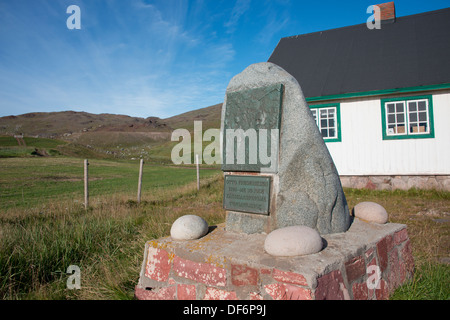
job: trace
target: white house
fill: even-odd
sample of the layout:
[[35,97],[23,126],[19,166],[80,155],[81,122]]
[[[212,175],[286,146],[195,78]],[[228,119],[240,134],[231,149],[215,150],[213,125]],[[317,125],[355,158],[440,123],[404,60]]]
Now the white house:
[[311,110],[336,165],[344,187],[388,189],[433,188],[450,191],[450,8],[403,17],[395,17],[394,2],[381,4],[381,29],[370,29],[364,24],[284,38],[280,40],[268,61],[279,65],[296,78],[302,88]]

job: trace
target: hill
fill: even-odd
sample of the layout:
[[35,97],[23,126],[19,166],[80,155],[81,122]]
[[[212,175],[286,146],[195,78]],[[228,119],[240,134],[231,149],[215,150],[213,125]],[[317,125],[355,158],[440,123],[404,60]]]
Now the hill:
[[165,123],[172,129],[183,128],[190,130],[193,130],[194,121],[202,121],[203,130],[210,128],[220,128],[221,113],[222,105],[221,103],[209,107],[203,108],[196,110],[187,112],[173,117],[162,120]]
[[0,118],[0,134],[6,135],[10,135],[22,133],[26,136],[32,136],[46,138],[67,138],[75,133],[79,133],[95,131],[150,131],[164,128],[164,123],[161,123],[159,118],[153,117],[147,119],[123,115],[105,114],[93,114],[85,112],[63,111],[65,112],[52,112],[46,113],[42,112],[34,113],[29,113],[17,116],[8,116]]
[[39,112],[23,114],[24,115],[0,117],[0,134],[9,136],[22,133],[26,136],[31,136],[45,138],[63,138],[66,140],[72,140],[70,137],[74,134],[80,134],[90,132],[170,132],[178,128],[186,128],[193,127],[193,121],[203,121],[203,126],[207,128],[216,126],[220,127],[220,115],[222,103],[216,105],[188,112],[172,117],[165,119],[161,119],[157,117],[152,117],[144,118],[113,114],[93,114],[85,112],[66,111],[60,112]]
[[[18,134],[39,139],[54,139],[64,141],[56,148],[52,148],[61,154],[80,157],[84,156],[105,158],[129,158],[142,157],[166,163],[170,157],[170,152],[175,142],[170,141],[172,131],[178,128],[193,129],[194,121],[202,121],[203,130],[220,127],[221,108],[222,104],[212,106],[188,112],[165,119],[154,117],[143,118],[124,115],[106,114],[93,114],[85,112],[66,111],[62,112],[41,112],[31,113],[15,116],[0,117],[0,135],[11,137]],[[2,146],[0,139],[0,147],[8,147],[8,154],[14,154],[23,155],[25,151],[12,150],[10,145]]]

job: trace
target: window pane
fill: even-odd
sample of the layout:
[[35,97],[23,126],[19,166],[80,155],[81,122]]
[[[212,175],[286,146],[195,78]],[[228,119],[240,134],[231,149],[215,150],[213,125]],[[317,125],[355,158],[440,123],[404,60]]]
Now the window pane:
[[404,123],[405,119],[404,120],[404,115],[402,112],[401,114],[397,114],[397,123]]
[[321,128],[326,128],[327,126],[327,120],[326,119],[322,119],[321,122]]
[[397,126],[397,133],[400,134],[404,134],[405,132],[405,127],[404,125],[401,125]]
[[322,118],[326,118],[327,116],[327,109],[321,109],[320,112],[320,116],[321,120]]
[[424,101],[420,101],[418,102],[419,110],[419,111],[423,111],[426,110],[426,102]]
[[336,137],[335,132],[336,131],[332,128],[330,129],[329,130],[329,137]]
[[328,137],[328,133],[327,129],[322,129],[321,131],[322,137],[327,138]]
[[415,111],[417,110],[417,106],[416,102],[410,102],[408,103],[409,111]]
[[410,121],[412,122],[416,122],[417,120],[417,113],[410,113],[409,116]]
[[387,104],[388,113],[394,113],[395,111],[395,105],[392,103],[388,103],[390,104]]
[[330,108],[329,110],[328,108],[328,116],[331,117],[329,118],[334,117],[335,111],[335,109],[334,108]]
[[330,128],[334,128],[335,124],[334,119],[329,119],[328,122],[328,127]]
[[395,125],[389,125],[387,130],[387,134],[390,135],[396,134],[395,133]]
[[428,132],[427,128],[427,126],[428,128],[427,123],[420,123],[419,126],[419,132]]
[[395,123],[395,114],[391,115],[388,115],[388,123],[390,124]]
[[410,133],[413,133],[418,132],[417,128],[417,124],[410,124]]
[[426,112],[420,112],[419,115],[419,120],[422,121],[427,121],[427,116]]
[[396,103],[396,111],[399,112],[403,112],[404,110],[404,104],[402,103]]

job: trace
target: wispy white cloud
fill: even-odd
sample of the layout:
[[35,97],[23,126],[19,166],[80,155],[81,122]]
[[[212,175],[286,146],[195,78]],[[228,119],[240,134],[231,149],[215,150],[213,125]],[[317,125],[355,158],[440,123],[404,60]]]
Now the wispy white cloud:
[[236,30],[239,20],[241,17],[243,15],[249,10],[250,6],[251,0],[236,0],[236,2],[233,8],[229,19],[224,25],[227,29],[227,33],[234,33]]
[[[9,25],[21,29],[21,33],[9,37],[17,42],[12,46],[9,42],[9,49],[0,50],[3,59],[0,63],[0,109],[5,109],[10,104],[20,105],[24,110],[33,111],[69,109],[99,113],[103,112],[120,113],[141,116],[171,116],[189,106],[196,108],[216,103],[222,99],[210,98],[213,89],[221,88],[223,76],[218,70],[222,70],[234,55],[231,44],[206,41],[201,28],[187,29],[184,23],[188,14],[185,2],[167,2],[167,7],[157,7],[139,0],[130,6],[119,1],[108,1],[102,11],[89,2],[80,5],[82,9],[82,31],[70,31],[65,28],[66,11],[64,5],[54,8],[46,1],[48,11],[63,23],[61,28],[57,28],[32,15],[34,6],[30,5],[24,14],[23,8],[15,7],[6,12],[9,16]],[[9,111],[1,110],[2,116]],[[6,41],[5,37],[1,37],[0,42]],[[23,14],[31,19],[27,21]]]
[[[74,2],[45,2],[50,8],[41,7],[42,14],[49,10],[53,20],[48,21],[35,17],[26,25],[24,15],[34,17],[34,6],[11,6],[11,27],[21,26],[21,33],[13,36],[17,44],[5,46],[7,38],[0,36],[0,77],[0,115],[40,111],[75,110],[96,113],[118,113],[146,117],[151,116],[168,117],[187,111],[222,102],[227,84],[235,72],[229,67],[237,58],[236,48],[231,39],[217,37],[217,26],[223,27],[224,15],[219,23],[215,21],[203,2],[163,1],[159,4],[142,1],[124,2],[119,0],[105,1],[100,5],[96,2],[74,0],[80,5],[82,12],[82,30],[70,32],[65,26],[66,13],[65,6]],[[238,1],[234,7],[231,19],[227,19],[228,30],[236,26],[249,7],[250,1]],[[10,105],[21,106],[10,112],[3,110]]]
[[274,14],[270,16],[261,30],[255,37],[256,41],[261,43],[265,45],[269,44],[273,39],[276,34],[279,34],[280,31],[284,29],[289,22],[290,21],[289,17],[279,17]]
[[276,42],[286,34],[280,33],[291,23],[292,11],[292,5],[290,0],[262,0],[264,9],[258,15],[259,26],[260,24],[259,32],[255,34],[254,40],[262,46],[266,46],[274,41]]

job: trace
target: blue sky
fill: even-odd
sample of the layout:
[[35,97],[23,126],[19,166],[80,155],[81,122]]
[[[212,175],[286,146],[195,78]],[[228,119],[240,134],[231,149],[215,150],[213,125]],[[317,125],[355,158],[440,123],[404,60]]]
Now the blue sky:
[[[70,110],[97,113],[109,113],[143,117],[156,116],[163,118],[222,102],[228,83],[232,77],[253,63],[267,61],[281,37],[296,35],[363,23],[368,19],[367,6],[385,1],[364,1],[232,0],[160,0],[0,0],[0,116],[15,115],[32,112],[45,112]],[[409,1],[396,0],[397,17],[449,7],[448,0]],[[81,29],[68,30],[66,22],[71,15],[65,12],[70,5],[79,5],[81,13]]]

